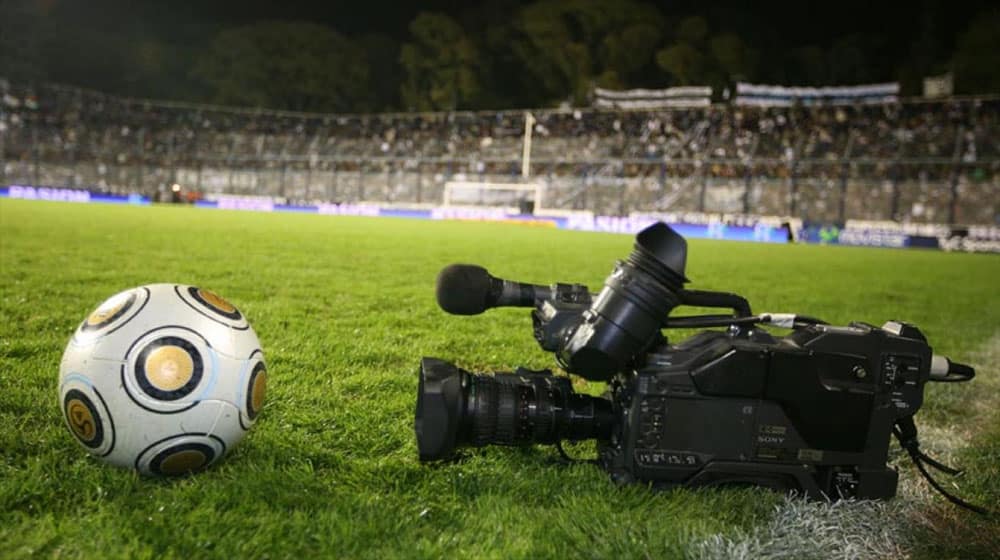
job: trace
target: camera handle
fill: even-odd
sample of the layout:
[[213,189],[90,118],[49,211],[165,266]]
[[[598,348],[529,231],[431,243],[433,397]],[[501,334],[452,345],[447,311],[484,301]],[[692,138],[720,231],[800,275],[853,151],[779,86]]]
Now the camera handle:
[[827,324],[819,319],[803,315],[766,313],[754,316],[748,301],[743,297],[733,293],[683,289],[677,293],[681,305],[701,307],[728,308],[733,310],[733,315],[707,315],[668,317],[664,319],[663,328],[697,328],[743,326],[763,323],[786,328],[795,328],[815,324]]
[[733,310],[736,318],[751,317],[752,314],[749,302],[743,297],[733,293],[683,289],[678,292],[680,304],[699,307],[728,308]]

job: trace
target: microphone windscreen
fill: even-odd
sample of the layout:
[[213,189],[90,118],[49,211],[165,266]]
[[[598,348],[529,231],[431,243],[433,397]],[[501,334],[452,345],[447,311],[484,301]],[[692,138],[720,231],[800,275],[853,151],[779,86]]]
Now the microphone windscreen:
[[453,264],[442,269],[437,278],[436,291],[437,302],[442,309],[449,313],[459,315],[472,315],[479,314],[491,307],[488,302],[491,286],[491,277],[485,268],[475,265]]

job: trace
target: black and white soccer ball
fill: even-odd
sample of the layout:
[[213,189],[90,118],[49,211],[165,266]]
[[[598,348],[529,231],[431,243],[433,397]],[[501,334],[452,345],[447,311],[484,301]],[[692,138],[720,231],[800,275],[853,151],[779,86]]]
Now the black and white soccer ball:
[[261,343],[240,310],[211,291],[187,285],[153,284],[122,291],[104,302],[82,322],[69,342],[60,364],[59,395],[61,408],[69,431],[86,450],[108,463],[156,475],[178,475],[201,470],[218,461],[241,440],[254,423],[263,405],[268,378]]

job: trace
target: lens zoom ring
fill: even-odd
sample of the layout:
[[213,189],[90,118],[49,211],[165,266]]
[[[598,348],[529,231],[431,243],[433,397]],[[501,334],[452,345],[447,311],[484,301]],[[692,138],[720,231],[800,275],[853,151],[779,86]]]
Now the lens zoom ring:
[[512,445],[516,443],[516,436],[518,427],[519,405],[520,407],[517,388],[512,384],[500,382],[497,386],[497,406],[496,429],[494,439],[495,444]]
[[555,430],[552,404],[553,400],[553,388],[548,384],[535,387],[535,411],[531,418],[532,423],[534,428],[532,437],[534,441],[543,442],[555,441]]
[[472,376],[475,384],[475,406],[473,420],[473,445],[480,446],[488,445],[494,441],[494,434],[496,430],[498,405],[497,400],[497,388],[498,384],[493,378],[482,376]]

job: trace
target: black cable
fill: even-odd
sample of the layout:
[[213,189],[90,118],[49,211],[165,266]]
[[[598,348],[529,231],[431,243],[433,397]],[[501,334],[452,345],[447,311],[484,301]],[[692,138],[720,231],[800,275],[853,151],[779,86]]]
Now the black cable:
[[567,462],[571,463],[577,460],[568,455],[564,449],[562,444],[562,440],[558,440],[555,445],[561,457]]
[[943,472],[954,475],[961,475],[963,471],[949,467],[929,457],[919,449],[919,442],[916,436],[916,427],[911,418],[899,420],[893,428],[893,432],[902,447],[909,455],[919,471],[929,484],[949,501],[958,506],[983,515],[996,515],[996,513],[983,507],[968,502],[952,494],[946,490],[933,478],[927,470],[924,462]]
[[568,455],[563,446],[562,440],[558,440],[555,445],[560,455],[566,462],[571,463],[575,463],[592,464],[596,465],[600,462],[596,459],[580,459],[574,458]]
[[692,316],[670,317],[665,321],[664,328],[692,328],[715,327],[723,327],[733,325],[739,325],[756,324],[762,322],[762,318],[758,316],[744,317],[736,317],[729,315],[702,315],[700,316]]
[[910,455],[918,469],[927,481],[941,494],[947,499],[958,506],[983,515],[994,515],[994,512],[980,506],[968,502],[950,493],[946,490],[936,481],[931,476],[927,471],[923,463],[916,454],[912,453]]
[[[729,315],[704,315],[671,317],[667,318],[664,324],[664,328],[693,328],[724,327],[734,325],[772,324],[772,314],[762,314],[762,315],[743,317],[736,317]],[[809,316],[795,315],[791,328],[801,328],[813,325],[824,325],[829,324],[819,319]]]
[[934,459],[919,449],[919,441],[917,438],[916,426],[911,417],[898,421],[897,425],[893,427],[893,432],[902,447],[910,454],[915,454],[919,459],[938,470],[947,474],[957,476],[963,474],[963,470],[954,468],[946,465]]
[[798,315],[798,313],[795,317],[796,324],[800,322],[805,324],[828,325],[829,323],[821,319],[805,315]]
[[922,451],[920,450],[915,450],[921,460],[931,466],[940,471],[950,475],[957,476],[964,474],[964,470],[954,468],[943,464],[932,458]]

